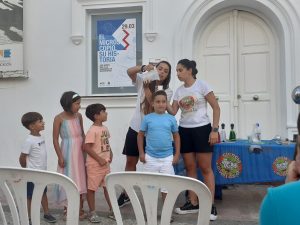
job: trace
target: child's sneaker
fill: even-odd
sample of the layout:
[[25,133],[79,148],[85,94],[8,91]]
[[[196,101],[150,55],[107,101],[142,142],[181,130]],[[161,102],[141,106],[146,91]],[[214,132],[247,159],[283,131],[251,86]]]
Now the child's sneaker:
[[32,225],[32,222],[30,218],[29,219],[29,225]]
[[211,214],[210,215],[210,219],[211,221],[215,221],[217,218],[217,211],[215,206],[213,205],[212,204]]
[[93,223],[100,223],[101,222],[100,218],[96,213],[95,211],[91,212],[90,211],[89,220],[92,224]]
[[50,214],[44,214],[44,220],[49,223],[56,223],[57,221],[55,217],[54,217]]
[[175,213],[179,214],[183,214],[198,213],[199,209],[199,205],[197,204],[198,205],[194,205],[189,201],[187,201],[182,207],[178,208],[175,209]]
[[118,199],[118,204],[120,208],[124,206],[125,206],[125,205],[130,203],[130,199],[129,198],[126,194],[125,192],[122,192]]

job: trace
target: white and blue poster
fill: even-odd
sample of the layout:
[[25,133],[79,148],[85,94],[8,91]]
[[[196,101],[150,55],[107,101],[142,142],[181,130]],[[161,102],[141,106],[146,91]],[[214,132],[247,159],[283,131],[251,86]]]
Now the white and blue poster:
[[4,1],[0,1],[0,78],[15,77],[20,77],[24,76],[23,65],[23,0],[8,0]]
[[136,18],[130,19],[123,19],[105,20],[101,20],[97,21],[97,25],[98,49],[97,53],[98,79],[98,87],[121,87],[132,86],[132,83],[126,72],[129,67],[136,65]]

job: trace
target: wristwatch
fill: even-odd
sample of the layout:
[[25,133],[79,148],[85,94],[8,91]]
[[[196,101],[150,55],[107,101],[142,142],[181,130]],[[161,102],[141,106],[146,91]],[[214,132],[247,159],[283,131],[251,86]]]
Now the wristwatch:
[[145,66],[146,68],[146,65],[142,65],[140,70],[141,72],[145,72],[146,71]]
[[218,127],[213,127],[212,130],[212,132],[218,132]]

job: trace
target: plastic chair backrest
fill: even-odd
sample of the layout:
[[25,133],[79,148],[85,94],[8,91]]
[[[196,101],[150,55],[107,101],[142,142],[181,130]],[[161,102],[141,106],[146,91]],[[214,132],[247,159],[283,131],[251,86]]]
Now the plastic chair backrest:
[[[40,225],[40,211],[42,195],[47,184],[60,184],[66,191],[68,202],[67,225],[77,225],[79,217],[79,200],[80,196],[76,184],[69,178],[59,173],[40,170],[36,170],[24,168],[0,167],[0,188],[3,192],[10,210],[13,222],[14,225],[29,225],[27,206],[27,182],[34,182],[34,188],[31,205],[31,217],[32,225]],[[3,207],[5,205],[0,202],[0,219],[3,225],[9,224],[5,215]]]
[[142,225],[146,224],[141,203],[138,197],[137,188],[135,187],[139,187],[143,198],[148,225],[158,225],[157,217],[158,201],[158,196],[160,193],[160,188],[164,188],[169,192],[162,207],[161,218],[161,224],[168,225],[170,224],[170,220],[175,203],[179,194],[186,190],[191,190],[196,193],[199,199],[199,211],[197,225],[207,225],[209,224],[212,201],[211,193],[205,184],[198,180],[192,178],[174,175],[169,175],[157,173],[135,172],[116,172],[114,173],[110,173],[106,178],[106,183],[112,206],[115,216],[118,225],[123,225],[123,223],[119,207],[117,201],[117,187],[119,186],[123,187],[129,197],[137,220],[137,224]]

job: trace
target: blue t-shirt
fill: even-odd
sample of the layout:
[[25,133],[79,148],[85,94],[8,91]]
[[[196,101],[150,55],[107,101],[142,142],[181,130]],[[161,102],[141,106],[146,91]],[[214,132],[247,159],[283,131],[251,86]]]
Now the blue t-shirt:
[[278,187],[268,189],[268,192],[263,201],[260,208],[260,214],[259,225],[293,225],[300,224],[299,214],[300,192],[300,181],[296,181],[286,184],[282,185]]
[[178,132],[177,122],[174,116],[165,113],[163,114],[152,113],[145,116],[142,122],[140,130],[145,132],[146,138],[146,145],[145,152],[151,156],[155,158],[162,158],[167,157],[173,154],[172,137],[172,133]]

